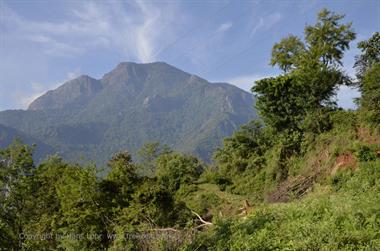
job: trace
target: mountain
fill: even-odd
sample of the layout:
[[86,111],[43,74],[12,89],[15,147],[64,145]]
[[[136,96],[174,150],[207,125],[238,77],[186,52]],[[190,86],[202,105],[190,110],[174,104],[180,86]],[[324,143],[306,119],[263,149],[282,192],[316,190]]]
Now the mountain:
[[9,110],[0,112],[0,124],[18,131],[41,142],[51,149],[59,149],[58,153],[68,159],[76,160],[82,156],[90,160],[94,160],[100,164],[104,163],[114,152],[127,149],[133,154],[147,141],[157,141],[170,146],[177,150],[194,154],[206,161],[210,160],[211,155],[215,148],[221,144],[223,138],[229,135],[242,124],[257,117],[253,107],[254,99],[252,95],[234,86],[224,83],[211,83],[199,77],[185,72],[163,62],[140,64],[124,62],[98,80],[84,75],[65,83],[61,86],[44,94],[32,102],[27,110]]
[[46,157],[46,155],[51,154],[55,152],[54,148],[37,139],[15,129],[11,128],[5,126],[0,124],[0,148],[3,148],[7,146],[13,142],[16,138],[18,139],[22,139],[23,143],[25,143],[29,145],[36,145],[36,150],[35,148],[34,156],[37,161],[41,161],[42,159]]

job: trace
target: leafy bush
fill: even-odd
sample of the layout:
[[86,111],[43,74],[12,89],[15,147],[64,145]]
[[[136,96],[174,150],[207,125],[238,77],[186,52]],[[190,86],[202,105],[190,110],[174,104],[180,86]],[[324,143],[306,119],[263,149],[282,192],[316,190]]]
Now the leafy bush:
[[168,188],[170,191],[174,192],[178,190],[182,184],[191,184],[195,182],[200,176],[204,170],[202,163],[196,158],[192,156],[180,154],[180,153],[173,152],[159,156],[156,162],[157,168],[156,173],[157,181]]
[[338,172],[332,176],[328,178],[329,183],[335,191],[337,191],[341,189],[351,177],[353,175],[351,170],[346,170]]
[[380,203],[380,185],[377,181],[380,177],[380,161],[362,163],[358,171],[350,175],[346,175],[340,185],[339,196],[323,190],[317,190],[306,199],[285,204],[263,205],[256,208],[246,219],[215,221],[216,226],[208,233],[200,234],[193,243],[183,248],[188,251],[195,247],[202,247],[209,250],[376,250],[380,243],[379,207]]
[[372,161],[376,159],[377,158],[377,154],[374,147],[370,147],[369,145],[361,145],[357,151],[356,154],[357,159],[360,161],[366,162],[367,161]]

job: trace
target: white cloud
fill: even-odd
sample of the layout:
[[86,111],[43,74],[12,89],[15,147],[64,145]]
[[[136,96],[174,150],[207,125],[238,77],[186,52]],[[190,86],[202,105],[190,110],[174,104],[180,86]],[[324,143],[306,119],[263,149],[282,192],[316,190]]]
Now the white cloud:
[[49,37],[42,35],[32,35],[28,37],[32,42],[41,43],[48,43],[52,42],[52,39]]
[[71,80],[80,76],[81,75],[81,71],[79,67],[78,67],[72,71],[69,72],[65,75],[67,75],[67,79],[65,81]]
[[26,108],[36,99],[43,94],[43,92],[41,93],[33,94],[33,95],[25,97],[21,97],[17,95],[16,96],[19,100],[19,104],[22,108]]
[[264,26],[264,20],[263,18],[259,18],[259,19],[258,23],[255,24],[252,29],[250,33],[250,38],[251,38],[255,35],[258,30]]
[[273,13],[266,18],[265,19],[265,29],[269,29],[279,22],[283,17],[284,16],[280,13],[276,12],[277,13]]
[[7,39],[15,38],[20,40],[32,42],[41,46],[46,54],[53,56],[62,56],[67,57],[80,55],[91,49],[105,48],[111,50],[121,52],[130,60],[136,60],[142,62],[148,62],[156,60],[155,53],[172,38],[176,30],[180,27],[182,19],[178,13],[177,4],[153,4],[152,2],[136,1],[129,2],[113,1],[109,3],[99,2],[82,2],[68,5],[68,17],[65,21],[57,22],[35,21],[23,17],[4,5],[0,6],[3,20],[0,28],[7,29]]
[[225,32],[227,31],[232,27],[233,23],[231,22],[227,22],[222,24],[218,27],[218,28],[216,32]]
[[44,84],[36,82],[31,82],[29,86],[30,91],[29,92],[21,91],[15,91],[12,95],[13,100],[14,98],[16,105],[17,103],[19,108],[20,107],[24,109],[28,107],[33,101],[45,93],[49,90],[55,89],[57,88],[66,82],[73,79],[78,77],[80,74],[80,68],[77,68],[72,71],[69,72],[65,75],[67,76],[65,80],[54,82],[55,83]]
[[254,74],[250,75],[245,75],[239,76],[226,80],[225,82],[232,84],[246,91],[251,92],[251,88],[254,86],[254,82],[256,81],[264,78],[271,77],[270,75],[257,74]]
[[42,84],[34,82],[30,83],[30,91],[28,92],[17,90],[11,93],[12,98],[18,106],[18,107],[23,108],[23,109],[28,107],[31,102],[40,96],[44,93],[45,93],[46,87]]
[[253,26],[250,33],[250,38],[251,38],[261,29],[265,31],[271,28],[280,21],[283,17],[283,16],[281,13],[275,12],[266,17],[260,17],[258,21]]
[[[341,107],[345,109],[355,109],[358,107],[354,104],[353,100],[356,98],[360,97],[360,93],[356,88],[352,88],[345,86],[341,86],[338,90],[337,94],[337,98],[338,104]],[[257,74],[253,74],[251,75],[245,75],[239,76],[223,81],[232,84],[246,91],[251,92],[251,88],[254,86],[254,82],[261,79],[265,78],[272,77],[271,75]]]

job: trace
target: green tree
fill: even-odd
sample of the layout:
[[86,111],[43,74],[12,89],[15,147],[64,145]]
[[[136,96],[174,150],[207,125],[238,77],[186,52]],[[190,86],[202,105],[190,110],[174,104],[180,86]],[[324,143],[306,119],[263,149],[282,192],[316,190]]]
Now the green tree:
[[275,44],[272,49],[272,55],[270,64],[273,66],[278,65],[284,72],[288,72],[289,70],[294,69],[297,65],[300,59],[299,57],[305,53],[305,46],[301,39],[293,35],[289,35],[288,37],[284,38],[278,43]]
[[298,124],[303,118],[306,112],[307,107],[305,107],[306,101],[308,99],[307,86],[299,82],[291,75],[283,75],[275,78],[268,78],[257,81],[255,86],[252,89],[256,94],[257,99],[256,106],[263,120],[267,126],[274,128],[277,132],[281,132],[289,128],[292,130],[296,130],[299,128]]
[[253,171],[257,171],[264,166],[265,162],[264,155],[267,150],[271,146],[270,137],[268,137],[268,133],[258,121],[252,121],[247,124],[242,126],[241,129],[236,131],[231,137],[225,138],[223,144],[223,148],[218,148],[214,155],[214,159],[216,162],[222,175],[227,176],[231,176],[235,174],[240,174],[247,170]]
[[363,78],[362,85],[362,96],[360,100],[360,104],[363,111],[363,114],[367,120],[369,122],[379,128],[380,122],[380,63],[375,63],[371,68],[367,70]]
[[7,247],[14,250],[18,250],[21,249],[24,240],[22,236],[24,227],[31,218],[32,210],[35,206],[35,205],[30,193],[32,185],[32,176],[35,169],[32,156],[33,152],[33,148],[23,144],[21,141],[16,139],[9,147],[0,150],[0,235],[0,246]]
[[[339,68],[342,64],[341,60],[351,41],[356,38],[350,23],[342,24],[343,15],[339,15],[326,9],[319,11],[316,24],[306,26],[304,32],[305,41],[291,35],[273,46],[271,64],[279,66],[285,73],[276,77],[261,79],[251,88],[257,99],[256,107],[265,124],[273,132],[274,148],[271,158],[271,175],[277,180],[281,180],[287,177],[288,162],[293,155],[301,153],[301,146],[306,132],[321,132],[330,128],[328,121],[322,121],[329,117],[319,115],[335,109],[336,105],[334,98],[338,86],[344,84],[348,85],[352,83],[351,79]],[[310,114],[318,115],[313,117],[315,121],[311,123]]]
[[138,176],[135,163],[132,162],[132,158],[130,154],[126,151],[123,152],[120,152],[114,155],[108,163],[109,168],[110,166],[110,171],[106,178],[101,185],[103,189],[103,193],[107,195],[107,198],[104,199],[112,202],[114,206],[121,207],[128,206],[136,187],[140,185],[140,177]]
[[353,23],[341,24],[340,21],[346,16],[337,14],[326,9],[322,9],[318,14],[317,23],[314,25],[309,25],[305,27],[305,40],[307,44],[308,54],[317,60],[321,60],[324,65],[334,64],[342,65],[341,59],[343,58],[344,52],[345,50],[349,49],[349,43],[356,38],[356,35],[351,27]]
[[66,250],[103,249],[108,245],[107,234],[107,222],[104,216],[104,211],[101,205],[102,201],[99,200],[100,196],[100,191],[96,174],[96,169],[92,166],[84,167],[77,165],[68,165],[65,170],[61,175],[61,177],[56,185],[57,195],[60,202],[60,209],[62,212],[61,224],[58,231],[62,236],[58,247]]
[[157,160],[157,166],[156,175],[158,183],[163,185],[167,187],[169,191],[173,192],[177,191],[182,184],[190,184],[197,180],[203,171],[204,167],[198,159],[192,156],[185,155],[178,153],[175,152],[167,154],[161,155]]
[[309,66],[316,67],[321,63],[326,66],[333,66],[342,65],[341,59],[343,58],[344,53],[349,47],[349,43],[355,39],[356,35],[351,27],[352,23],[342,24],[340,22],[344,17],[344,15],[339,15],[326,9],[322,9],[318,14],[317,21],[315,25],[307,25],[304,31],[305,41],[303,42],[298,36],[290,35],[274,45],[272,51],[272,56],[270,64],[274,66],[276,65],[285,72]]
[[359,101],[361,113],[366,120],[370,123],[376,127],[380,124],[380,80],[380,36],[379,32],[375,32],[368,40],[365,40],[358,43],[358,47],[362,53],[356,57],[356,61],[354,67],[356,68],[358,81],[357,84],[362,95]]
[[34,173],[33,180],[33,185],[30,191],[30,193],[36,206],[32,209],[32,217],[29,218],[28,223],[24,225],[24,232],[38,236],[42,236],[47,234],[51,234],[50,238],[40,239],[26,239],[24,242],[24,246],[31,250],[45,250],[49,249],[51,250],[57,248],[59,242],[56,236],[59,235],[59,230],[62,225],[63,216],[61,208],[61,204],[57,193],[58,185],[61,181],[63,175],[69,168],[67,163],[57,156],[51,156],[37,167]]
[[355,34],[351,28],[351,24],[341,24],[340,20],[345,16],[336,14],[325,9],[318,14],[317,23],[313,26],[306,26],[305,31],[305,44],[298,38],[294,36],[290,36],[284,39],[279,43],[274,45],[272,53],[271,65],[277,65],[287,73],[278,77],[259,80],[252,89],[257,98],[256,106],[266,125],[272,127],[279,132],[287,130],[291,133],[301,131],[301,124],[306,114],[326,106],[334,105],[332,98],[335,94],[337,86],[350,83],[349,79],[337,65],[341,65],[341,61],[344,51],[349,48],[349,42],[355,38]]
[[140,148],[138,152],[138,156],[140,160],[140,170],[143,174],[148,176],[151,177],[154,175],[156,167],[155,161],[160,155],[170,153],[171,151],[169,147],[170,146],[165,145],[161,146],[159,142],[149,142],[147,143],[146,143]]
[[368,40],[365,40],[358,43],[358,48],[361,50],[362,54],[357,56],[356,55],[356,60],[354,66],[356,68],[357,72],[357,77],[359,80],[359,84],[362,79],[363,79],[365,72],[375,64],[379,62],[380,62],[380,34],[379,32],[375,32]]

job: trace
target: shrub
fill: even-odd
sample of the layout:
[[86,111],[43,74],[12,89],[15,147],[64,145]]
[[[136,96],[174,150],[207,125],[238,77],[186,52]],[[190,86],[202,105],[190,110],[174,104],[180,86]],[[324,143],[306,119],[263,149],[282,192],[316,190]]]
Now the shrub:
[[377,158],[377,154],[374,148],[375,147],[371,147],[368,145],[361,145],[357,151],[356,152],[356,156],[359,161],[367,162],[368,161],[372,161],[376,159]]

